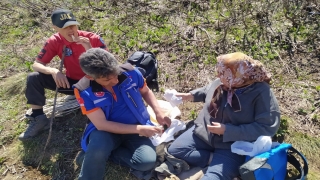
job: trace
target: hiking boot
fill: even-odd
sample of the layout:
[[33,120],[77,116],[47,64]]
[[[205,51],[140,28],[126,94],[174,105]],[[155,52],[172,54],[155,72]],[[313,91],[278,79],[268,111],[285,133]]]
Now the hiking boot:
[[42,131],[46,130],[50,128],[50,122],[48,118],[47,118],[45,114],[37,116],[35,118],[31,116],[27,116],[27,117],[30,121],[29,125],[25,132],[19,135],[19,140],[26,140],[36,136],[37,135]]

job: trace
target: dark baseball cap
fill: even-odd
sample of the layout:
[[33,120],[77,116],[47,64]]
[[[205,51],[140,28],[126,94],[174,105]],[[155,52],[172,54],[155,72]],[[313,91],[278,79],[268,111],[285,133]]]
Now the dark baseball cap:
[[81,24],[77,22],[75,17],[70,10],[62,9],[58,9],[54,11],[51,16],[52,24],[60,28],[64,28],[71,25],[79,25]]

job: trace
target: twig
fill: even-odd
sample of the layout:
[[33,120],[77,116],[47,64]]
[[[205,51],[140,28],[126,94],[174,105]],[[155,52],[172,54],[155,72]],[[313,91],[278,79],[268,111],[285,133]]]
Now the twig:
[[[53,108],[50,119],[50,128],[48,137],[44,148],[43,153],[40,159],[40,161],[38,165],[37,170],[39,170],[39,168],[42,162],[48,143],[49,144],[52,132],[52,128],[53,120],[55,113],[56,103],[58,91],[58,87],[56,87],[54,101]],[[63,46],[62,57],[61,59],[59,71],[62,72],[63,65],[65,57],[65,51],[66,47],[65,45]]]
[[290,73],[290,71],[288,67],[283,60],[277,51],[274,51],[278,56],[281,61],[283,65],[287,70],[287,73]]
[[2,176],[5,176],[9,170],[8,167],[2,174]]
[[16,13],[16,10],[15,9],[11,9],[3,7],[0,6],[0,10],[2,10],[10,12],[15,11]]
[[29,39],[31,40],[35,32],[34,28],[31,34]]
[[14,174],[18,172],[16,170],[13,164],[12,166],[12,172],[10,173]]
[[207,31],[207,30],[201,27],[199,27],[201,30],[205,32],[208,38],[210,44],[212,47],[212,44],[211,39],[212,39],[210,35]]
[[7,169],[7,170],[11,171],[11,169],[6,163],[5,165]]
[[101,12],[105,11],[105,9],[99,8],[92,6],[91,2],[89,1],[91,0],[87,0],[87,2],[89,6],[90,7],[97,11]]

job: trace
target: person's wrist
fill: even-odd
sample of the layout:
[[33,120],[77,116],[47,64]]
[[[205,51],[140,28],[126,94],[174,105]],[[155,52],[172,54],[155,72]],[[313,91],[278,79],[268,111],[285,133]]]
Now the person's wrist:
[[190,93],[186,93],[185,95],[185,99],[191,101],[193,101],[193,95]]
[[50,74],[53,75],[58,73],[60,71],[58,69],[54,68],[50,68]]
[[181,97],[183,101],[184,100],[191,100],[192,98],[192,94],[190,93],[177,93],[176,95],[177,97]]
[[159,118],[164,118],[165,114],[164,116],[163,112],[159,111],[157,112],[155,112],[156,117],[157,121]]
[[92,48],[91,44],[89,43],[87,44],[85,44],[84,47],[86,51]]
[[136,129],[136,133],[140,135],[142,135],[140,133],[142,126],[143,125],[137,125]]

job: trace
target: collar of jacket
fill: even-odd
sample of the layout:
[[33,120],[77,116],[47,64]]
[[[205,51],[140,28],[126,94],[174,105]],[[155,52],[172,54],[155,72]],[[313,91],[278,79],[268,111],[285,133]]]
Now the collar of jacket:
[[[256,83],[253,83],[245,87],[232,90],[233,91],[232,96],[231,104],[230,104],[234,111],[235,112],[241,111],[241,104],[240,100],[238,96],[241,94],[246,93],[253,89],[253,85]],[[225,93],[227,93],[229,92],[223,89]]]

